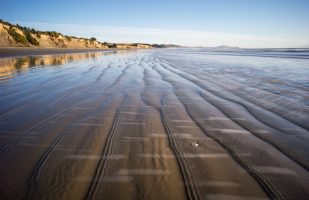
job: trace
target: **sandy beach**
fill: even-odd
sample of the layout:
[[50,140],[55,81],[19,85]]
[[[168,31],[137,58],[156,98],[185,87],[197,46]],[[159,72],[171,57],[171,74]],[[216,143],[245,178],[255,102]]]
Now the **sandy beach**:
[[[212,54],[194,49],[174,49],[100,52],[89,52],[89,48],[84,50],[50,49],[28,49],[32,52],[11,48],[0,51],[0,56],[5,57],[48,54],[60,54],[56,55],[0,59],[0,199],[73,199],[120,199],[208,199],[213,200],[307,199],[309,195],[309,141],[308,82],[307,59]],[[76,54],[84,51],[90,53],[84,54]]]

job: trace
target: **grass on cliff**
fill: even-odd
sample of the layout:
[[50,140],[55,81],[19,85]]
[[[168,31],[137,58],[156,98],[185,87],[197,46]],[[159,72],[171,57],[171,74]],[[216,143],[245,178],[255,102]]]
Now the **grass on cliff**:
[[16,30],[14,28],[10,27],[10,30],[9,28],[8,32],[12,38],[13,38],[15,42],[20,43],[24,45],[33,44],[31,45],[39,46],[39,42],[31,35],[30,31],[26,30],[23,30],[25,36],[22,35],[16,32]]
[[29,31],[24,31],[24,33],[26,37],[26,38],[30,44],[37,46],[41,45],[40,44],[31,34]]
[[107,44],[108,48],[117,48],[117,44],[111,43],[112,44]]
[[20,43],[24,45],[28,45],[28,41],[26,37],[16,32],[14,28],[10,27],[10,30],[9,28],[8,32],[10,35],[15,41],[15,42]]

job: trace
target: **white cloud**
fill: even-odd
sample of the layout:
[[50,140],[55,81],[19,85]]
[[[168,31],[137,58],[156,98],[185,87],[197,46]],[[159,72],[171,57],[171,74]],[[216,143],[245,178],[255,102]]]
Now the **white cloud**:
[[114,27],[90,25],[62,24],[34,23],[26,23],[18,22],[22,25],[32,27],[41,30],[54,30],[66,34],[87,37],[95,37],[101,41],[116,42],[133,42],[156,43],[165,43],[178,44],[186,46],[217,46],[222,45],[237,46],[247,48],[259,48],[276,47],[280,48],[289,47],[304,47],[309,44],[309,38],[280,38],[274,37],[253,35],[237,34],[223,33],[202,31],[186,30],[178,30],[156,29],[146,28],[124,27]]

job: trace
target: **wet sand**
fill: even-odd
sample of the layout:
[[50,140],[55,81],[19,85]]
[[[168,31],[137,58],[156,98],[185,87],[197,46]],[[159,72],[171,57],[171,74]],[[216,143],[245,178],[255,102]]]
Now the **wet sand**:
[[[39,57],[34,61],[25,59],[22,64],[14,59],[8,61],[0,60],[7,67],[1,72],[0,87],[0,199],[178,199],[307,199],[309,195],[309,185],[308,88],[306,84],[297,84],[295,77],[286,80],[275,72],[272,63],[308,65],[308,61],[272,58],[238,58],[202,55],[182,50],[147,50],[141,51],[88,56],[77,56],[77,59],[61,56],[67,62],[47,62],[45,57]],[[255,61],[252,67],[238,64]],[[265,67],[267,63],[270,67],[261,69],[258,65]],[[45,64],[40,66],[43,58]]]
[[17,47],[0,47],[0,58],[15,57],[29,56],[44,55],[62,54],[67,53],[82,53],[95,52],[106,51],[117,50],[115,49],[108,49],[88,48],[80,49],[60,48],[37,48]]

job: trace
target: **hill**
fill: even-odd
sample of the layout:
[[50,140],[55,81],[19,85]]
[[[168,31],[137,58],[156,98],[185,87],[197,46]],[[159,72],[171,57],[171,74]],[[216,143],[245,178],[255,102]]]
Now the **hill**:
[[125,49],[138,48],[152,48],[152,45],[148,44],[134,43],[115,43],[99,42],[95,37],[89,38],[83,38],[72,36],[64,35],[60,33],[53,31],[40,31],[26,27],[19,26],[18,24],[14,25],[8,22],[0,20],[0,47],[27,47],[50,48],[98,48],[102,49],[117,48]]
[[223,46],[211,47],[205,48],[207,49],[215,51],[234,51],[241,50],[241,48],[237,47],[222,45]]

